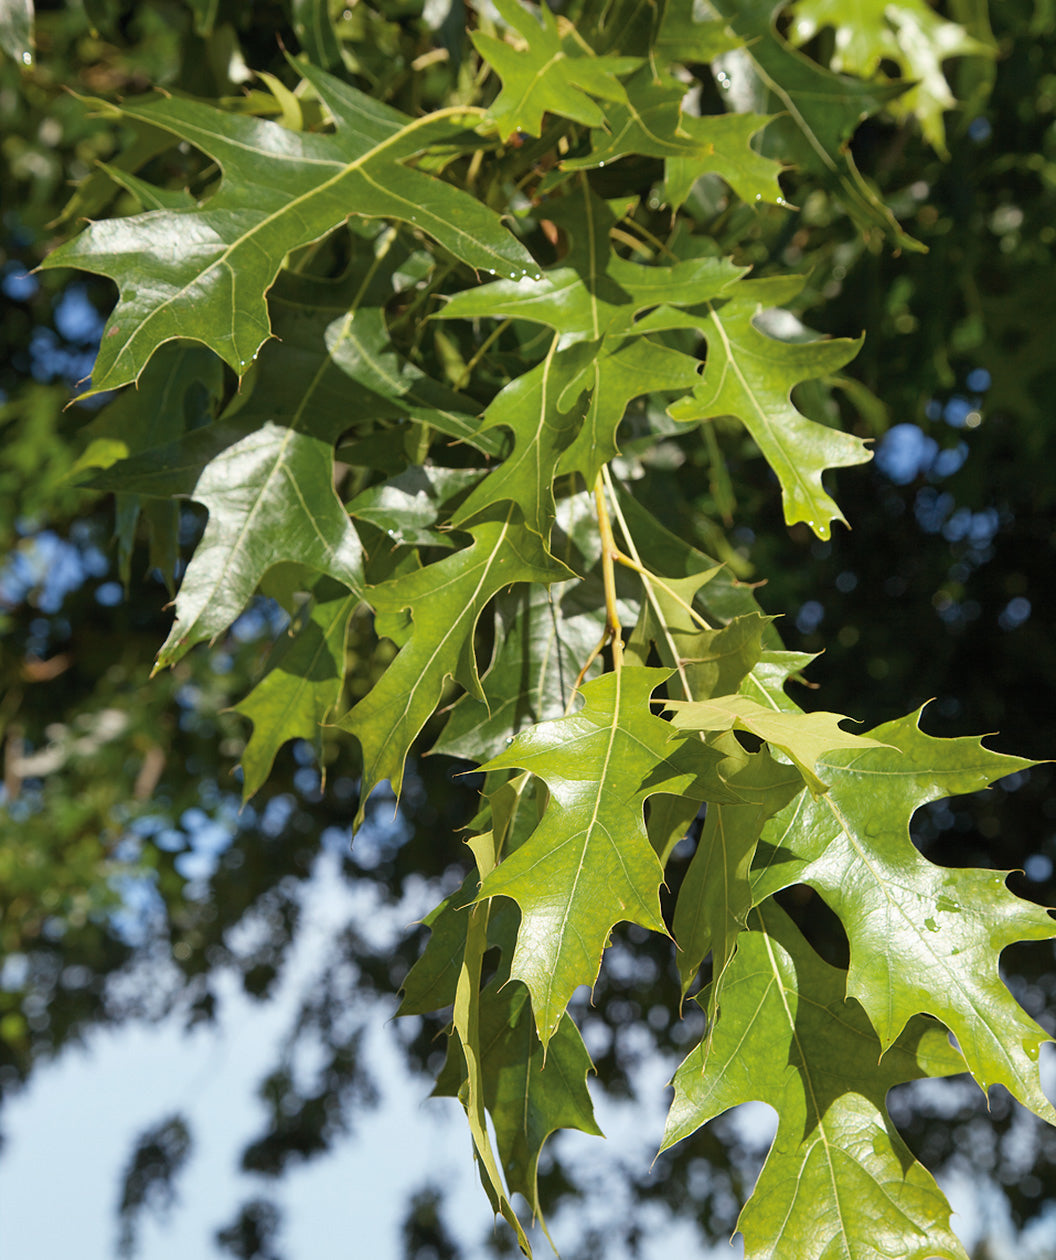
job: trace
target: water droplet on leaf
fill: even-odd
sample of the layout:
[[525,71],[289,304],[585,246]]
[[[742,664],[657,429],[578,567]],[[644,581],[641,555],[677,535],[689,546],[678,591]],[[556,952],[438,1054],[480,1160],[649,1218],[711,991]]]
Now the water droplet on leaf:
[[21,55],[21,59],[24,65],[29,66],[33,64],[33,54],[28,50],[24,50]]

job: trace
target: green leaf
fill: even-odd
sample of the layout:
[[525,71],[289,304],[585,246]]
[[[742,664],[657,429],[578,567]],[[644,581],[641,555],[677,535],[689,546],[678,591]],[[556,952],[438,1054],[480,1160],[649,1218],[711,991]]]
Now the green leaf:
[[[198,428],[212,419],[224,387],[222,363],[209,351],[188,341],[168,343],[148,366],[135,389],[122,392],[82,431],[89,443],[72,471],[76,473],[88,468],[106,468],[123,459],[178,440],[185,432]],[[174,587],[178,548],[179,509],[177,503],[146,499],[135,493],[116,494],[116,528],[119,576],[128,587],[138,519],[143,512],[150,532],[150,565],[162,572],[171,593]]]
[[[191,646],[222,633],[244,607],[268,569],[285,561],[307,565],[342,582],[353,592],[362,591],[362,547],[334,487],[334,440],[349,425],[347,377],[337,361],[356,345],[359,322],[370,319],[372,311],[348,310],[348,281],[362,287],[354,275],[337,285],[291,279],[272,300],[284,340],[266,348],[249,398],[237,399],[218,422],[124,462],[95,480],[105,488],[156,496],[188,496],[205,505],[211,515],[176,597],[176,623],[158,658],[158,667],[176,662]],[[366,416],[392,408],[388,400],[369,393],[360,398]]]
[[541,279],[501,280],[455,294],[435,318],[509,317],[545,324],[561,334],[564,343],[647,331],[634,327],[639,313],[650,311],[649,331],[696,326],[696,319],[676,313],[675,307],[695,306],[721,294],[745,272],[727,259],[701,258],[678,262],[670,267],[642,265],[620,258],[611,248],[608,235],[617,221],[607,205],[584,184],[577,193],[546,203],[546,217],[568,230],[573,242],[561,264],[544,272]]
[[[298,134],[271,122],[223,112],[188,99],[163,96],[104,107],[112,113],[168,131],[205,151],[225,172],[220,188],[202,207],[178,212],[159,210],[130,218],[96,223],[48,256],[45,266],[74,266],[113,278],[120,288],[119,302],[107,324],[93,378],[95,390],[114,388],[137,379],[156,347],[191,330],[241,376],[271,334],[265,296],[288,252],[323,236],[353,215],[390,218],[417,226],[470,266],[513,277],[536,273],[535,263],[493,212],[462,191],[406,165],[408,159],[451,132],[452,118],[444,113],[412,120],[307,64],[299,67],[333,115],[338,128],[333,135]],[[474,111],[455,109],[454,113],[466,118]]]
[[905,89],[900,85],[869,84],[853,78],[837,75],[813,62],[787,44],[774,27],[775,19],[785,0],[712,0],[713,6],[727,21],[731,29],[744,41],[744,51],[734,55],[746,58],[771,102],[770,112],[781,115],[767,130],[767,139],[780,155],[822,179],[844,203],[857,224],[866,233],[878,231],[904,249],[921,251],[924,247],[901,229],[894,217],[861,175],[850,152],[849,141],[861,121],[882,109]]
[[437,528],[447,506],[480,480],[481,472],[476,469],[456,469],[427,466],[413,466],[396,475],[362,492],[349,502],[348,510],[353,519],[366,521],[385,533],[397,545],[409,545],[450,547],[454,544],[450,533]]
[[786,524],[804,521],[823,539],[830,537],[830,521],[845,519],[822,485],[822,473],[827,469],[863,463],[872,457],[863,440],[808,419],[791,401],[791,389],[803,380],[830,375],[854,357],[862,341],[840,340],[791,343],[776,340],[759,331],[754,322],[771,298],[782,292],[782,301],[792,295],[793,285],[774,286],[770,281],[742,281],[725,302],[710,303],[701,310],[701,328],[709,347],[704,376],[692,395],[671,405],[668,412],[679,421],[703,420],[730,414],[741,420],[781,481]]
[[[487,943],[488,906],[477,904],[469,909],[465,948],[457,982],[453,1014],[453,1027],[461,1048],[465,1069],[464,1079],[458,1095],[465,1108],[482,1182],[496,1212],[500,1212],[514,1230],[522,1252],[530,1257],[531,1248],[506,1193],[487,1129],[485,1109],[485,1082],[481,1048],[481,996],[480,983],[483,957]],[[494,862],[493,840],[490,835],[477,836],[472,843],[481,877],[486,877]]]
[[578,472],[587,486],[592,486],[601,467],[619,454],[616,432],[630,402],[637,397],[674,391],[684,393],[692,389],[699,379],[700,363],[688,355],[645,337],[605,337],[599,345],[592,342],[575,342],[563,355],[564,370],[572,379],[558,400],[558,406],[567,405],[579,392],[588,391],[586,412],[578,432],[558,460],[557,473]]
[[785,205],[777,178],[781,165],[751,148],[750,140],[768,124],[770,116],[750,114],[711,115],[702,117],[682,114],[682,104],[686,91],[685,85],[669,76],[657,79],[648,65],[627,82],[626,101],[608,107],[604,124],[591,133],[591,153],[564,162],[567,170],[602,167],[637,153],[666,160],[665,198],[676,210],[685,200],[694,181],[705,173],[718,173],[742,200],[751,203],[763,201]]
[[668,701],[665,707],[672,712],[671,726],[677,730],[720,731],[744,731],[761,739],[783,752],[791,759],[814,794],[819,795],[828,791],[827,783],[814,772],[824,753],[837,749],[859,750],[878,746],[878,740],[844,731],[838,724],[848,718],[838,714],[827,712],[776,711],[743,695],[727,695],[692,701]]
[[942,1020],[956,1037],[971,1072],[984,1090],[997,1081],[1043,1118],[1056,1122],[1056,1113],[1040,1088],[1037,1065],[1039,1046],[1051,1038],[1019,1006],[1001,980],[998,967],[999,952],[1015,941],[1056,937],[1056,924],[1048,912],[1013,895],[1005,886],[1006,872],[938,867],[924,858],[909,839],[909,820],[919,805],[954,794],[976,791],[1032,763],[985,749],[978,738],[936,739],[919,731],[919,711],[870,732],[887,747],[827,754],[818,765],[831,787],[824,798],[813,800],[805,793],[765,827],[753,878],[755,900],[797,881],[813,885],[842,920],[851,946],[847,992],[862,1001],[885,1051],[916,1012],[927,1012]]
[[891,1086],[904,1081],[956,1073],[965,1066],[938,1023],[918,1015],[884,1055],[865,1014],[853,1000],[844,1000],[842,972],[821,961],[775,904],[765,906],[751,932],[744,933],[726,976],[717,1024],[678,1069],[662,1150],[670,1147],[728,1108],[756,1099],[776,1109],[779,1128],[751,1199],[739,1219],[747,1260],[826,1260],[837,1256],[852,1260],[968,1260],[949,1225],[950,1207],[929,1174],[912,1157],[885,1111],[885,1097]]
[[[480,882],[479,872],[470,871],[460,889],[439,904],[421,922],[430,928],[430,937],[419,959],[410,969],[401,987],[403,997],[397,1015],[420,1014],[441,1009],[454,1002],[458,975],[464,953],[471,910]],[[485,783],[485,805],[471,825],[474,832],[489,828],[492,853],[511,853],[525,841],[539,820],[541,787],[527,773],[509,780],[500,774],[504,781],[496,789],[492,776]],[[489,908],[487,945],[500,949],[503,961],[494,979],[501,984],[507,976],[520,916],[513,902],[505,901]],[[452,1092],[456,1092],[463,1078],[461,1067]]]
[[316,583],[309,605],[297,624],[278,640],[269,660],[267,674],[233,710],[252,721],[253,732],[242,754],[243,801],[247,801],[265,782],[279,748],[287,741],[299,738],[314,744],[320,766],[322,762],[321,726],[335,711],[342,693],[346,669],[346,642],[349,621],[359,599],[339,584],[325,578]]
[[292,0],[292,14],[294,30],[301,45],[313,64],[329,71],[341,62],[341,49],[330,16],[327,0]]
[[473,643],[477,621],[485,606],[503,587],[521,581],[548,583],[568,579],[571,573],[546,553],[538,536],[518,524],[512,507],[503,516],[478,522],[468,529],[474,540],[472,545],[425,568],[370,589],[365,598],[377,612],[377,632],[404,644],[373,689],[341,720],[341,728],[356,736],[363,752],[364,769],[357,826],[362,817],[363,805],[375,785],[387,778],[398,796],[408,749],[439,703],[447,680],[452,677],[471,694],[482,699]]
[[680,951],[676,956],[683,997],[688,992],[707,953],[713,951],[710,1016],[715,1021],[715,1000],[753,903],[749,871],[765,821],[780,811],[803,787],[802,777],[795,768],[776,762],[765,747],[753,755],[736,748],[736,741],[729,737],[716,743],[730,757],[724,768],[730,786],[741,796],[743,803],[709,803],[699,842],[680,888],[672,927]]
[[942,67],[944,60],[958,56],[994,56],[994,48],[970,37],[962,25],[943,19],[923,0],[862,0],[853,9],[853,22],[844,0],[797,0],[792,9],[791,39],[798,45],[811,40],[820,28],[832,27],[836,33],[830,68],[870,79],[877,76],[884,61],[893,62],[912,85],[905,94],[892,101],[888,108],[898,116],[914,115],[919,119],[925,137],[940,154],[946,155],[943,113],[957,105]]
[[[696,599],[708,621],[717,625],[742,615],[763,613],[750,585],[737,581],[730,571],[668,528],[624,489],[618,493],[616,506],[647,568],[658,576],[675,578],[695,577],[699,588],[706,574],[707,583]],[[780,647],[780,640],[772,627],[763,631],[763,642],[775,648]]]
[[658,57],[687,64],[694,63],[708,63],[739,45],[739,41],[728,29],[725,22],[702,16],[700,6],[693,0],[669,0],[663,7],[660,26],[655,39],[655,47]]
[[[510,1193],[520,1192],[546,1229],[538,1187],[538,1163],[542,1148],[550,1134],[559,1129],[574,1129],[596,1136],[604,1136],[596,1122],[585,1078],[594,1069],[578,1030],[566,1013],[545,1050],[536,1034],[527,990],[520,984],[499,985],[493,980],[481,993],[479,1025],[484,1101],[493,1119],[498,1150]],[[455,1092],[442,1075],[437,1094]]]
[[492,471],[468,496],[451,519],[456,527],[503,500],[517,504],[528,527],[548,543],[555,514],[553,483],[560,455],[569,446],[579,427],[581,415],[575,396],[564,410],[558,401],[569,382],[569,375],[557,353],[558,339],[555,335],[545,360],[509,383],[494,400],[485,413],[482,424],[485,432],[501,424],[514,433],[514,449],[501,465]]
[[[177,622],[159,657],[159,666],[176,662],[192,645],[220,634],[240,612],[269,568],[286,560],[308,565],[360,591],[363,579],[360,541],[334,488],[334,441],[352,424],[411,416],[487,449],[500,444],[478,434],[479,420],[455,408],[473,409],[475,405],[425,377],[419,369],[403,364],[390,349],[381,308],[356,302],[383,299],[372,291],[376,249],[383,254],[385,241],[377,241],[337,283],[284,273],[271,298],[274,323],[282,339],[266,346],[245,391],[216,423],[128,460],[95,479],[96,486],[151,496],[188,496],[211,510],[207,529],[187,569],[177,600]],[[141,406],[140,391],[127,395]]]
[[650,693],[667,678],[669,672],[629,666],[583,685],[581,710],[567,717],[539,724],[520,734],[509,747],[483,768],[521,767],[544,779],[552,799],[532,837],[483,881],[479,897],[509,896],[519,904],[523,916],[510,974],[528,985],[541,1041],[548,1044],[576,986],[595,982],[612,926],[624,920],[667,934],[658,904],[662,870],[645,831],[643,808],[646,799],[657,792],[701,798],[706,791],[732,799],[714,772],[720,756],[701,746],[672,746],[670,726],[649,713]]
[[563,716],[579,670],[603,634],[605,613],[594,605],[583,606],[577,598],[580,582],[520,588],[498,597],[495,608],[495,656],[482,682],[483,700],[466,693],[454,707],[443,733],[432,751],[473,761],[498,755],[518,732],[536,723]]
[[605,116],[592,97],[618,102],[625,95],[617,76],[630,72],[641,63],[641,57],[598,57],[566,22],[564,32],[545,1],[541,0],[538,20],[516,0],[495,0],[495,7],[506,24],[520,36],[518,48],[477,30],[470,35],[478,52],[502,79],[503,88],[489,110],[504,140],[517,130],[540,136],[543,114],[548,112],[591,126],[602,126]]

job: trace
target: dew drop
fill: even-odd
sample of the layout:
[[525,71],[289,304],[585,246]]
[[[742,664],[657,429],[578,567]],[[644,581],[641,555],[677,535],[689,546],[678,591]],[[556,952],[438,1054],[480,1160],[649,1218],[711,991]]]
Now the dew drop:
[[508,748],[514,742],[514,738],[512,735],[505,738],[505,744]]
[[24,50],[21,55],[21,59],[24,65],[29,66],[33,64],[33,54],[28,50]]
[[1035,1043],[1024,1039],[1022,1044],[1025,1052],[1032,1061],[1037,1061],[1039,1056],[1039,1046]]
[[600,160],[598,164],[599,168],[604,168],[606,164],[604,160]]
[[757,202],[761,202],[762,200],[762,195],[758,193],[755,196],[754,200]]
[[776,204],[783,207],[787,207],[789,203],[782,197],[778,196],[776,199]]

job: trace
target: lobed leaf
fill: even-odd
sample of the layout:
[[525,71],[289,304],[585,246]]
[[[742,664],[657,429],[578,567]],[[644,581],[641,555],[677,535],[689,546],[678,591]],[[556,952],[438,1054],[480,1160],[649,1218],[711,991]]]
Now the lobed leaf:
[[506,25],[520,37],[516,48],[481,31],[472,31],[473,46],[502,79],[502,90],[489,109],[503,139],[518,131],[540,136],[543,116],[547,112],[591,126],[601,126],[606,117],[593,98],[619,102],[624,94],[618,76],[629,73],[641,63],[641,57],[598,56],[566,22],[565,33],[544,0],[540,2],[538,19],[516,0],[495,0],[495,7]]
[[376,610],[379,634],[400,639],[401,650],[372,689],[338,724],[359,740],[364,763],[358,826],[367,797],[378,783],[387,778],[398,796],[408,749],[440,702],[447,678],[453,678],[478,699],[483,697],[472,643],[477,621],[486,604],[504,587],[522,581],[547,584],[569,578],[569,571],[545,551],[538,536],[518,523],[512,506],[504,515],[480,521],[468,528],[474,543],[451,556],[368,590],[366,600]]
[[749,281],[740,283],[725,302],[714,302],[701,309],[701,329],[709,345],[704,375],[692,394],[673,404],[668,411],[678,421],[698,421],[729,414],[741,420],[781,482],[786,524],[805,521],[821,539],[829,538],[831,521],[845,519],[822,485],[822,474],[826,469],[861,464],[872,456],[862,439],[808,419],[791,401],[791,389],[803,380],[830,374],[852,359],[862,342],[844,339],[793,344],[776,340],[759,331],[754,322],[768,300],[783,289],[784,301],[795,290],[787,283],[776,289],[771,281]]
[[[219,189],[203,206],[181,210],[159,209],[132,218],[92,223],[80,236],[49,254],[44,266],[73,266],[112,278],[119,285],[120,299],[106,326],[93,378],[94,390],[111,389],[137,379],[157,346],[175,338],[192,336],[208,345],[241,376],[272,333],[265,297],[289,251],[319,239],[352,216],[400,220],[427,233],[469,266],[512,277],[536,273],[533,259],[493,213],[467,193],[407,165],[409,159],[452,131],[451,113],[412,120],[308,64],[298,66],[332,114],[337,128],[332,136],[293,132],[275,123],[224,112],[190,99],[160,96],[103,107],[118,116],[172,133],[206,152],[225,173]],[[454,110],[464,118],[473,111]]]
[[360,599],[340,584],[324,577],[316,585],[297,625],[279,639],[271,654],[265,676],[233,709],[252,722],[253,729],[242,755],[243,801],[247,801],[266,781],[279,748],[287,741],[300,737],[315,746],[318,763],[322,765],[321,728],[337,708],[343,689],[347,665],[346,646],[349,621]]
[[642,814],[646,798],[657,793],[716,799],[736,799],[715,772],[721,756],[701,746],[672,746],[669,726],[649,712],[650,693],[668,677],[668,671],[629,666],[586,683],[581,689],[583,708],[568,717],[538,724],[519,734],[510,747],[486,763],[484,770],[518,766],[544,779],[552,795],[540,823],[530,838],[481,883],[480,900],[502,895],[518,902],[522,917],[510,975],[528,985],[540,1038],[545,1046],[554,1034],[573,991],[581,984],[593,985],[612,926],[624,920],[667,934],[658,904],[662,870],[648,839]]
[[954,794],[976,791],[1032,763],[985,749],[978,738],[936,739],[919,731],[919,711],[870,732],[884,747],[826,754],[818,765],[829,784],[829,794],[817,800],[803,794],[765,827],[753,877],[755,901],[797,881],[813,885],[842,920],[851,947],[846,991],[863,1003],[885,1052],[913,1016],[924,1011],[943,1021],[955,1036],[972,1073],[983,1089],[999,1081],[1023,1104],[1051,1122],[1056,1114],[1041,1088],[1038,1073],[1039,1048],[1050,1036],[1023,1011],[999,977],[999,952],[1015,941],[1056,937],[1056,923],[1046,910],[1015,897],[1005,886],[1006,872],[952,869],[933,865],[916,848],[909,837],[909,820],[919,805]]
[[828,790],[827,785],[814,770],[824,753],[836,749],[861,749],[879,746],[877,740],[842,730],[838,724],[848,718],[829,712],[778,711],[742,695],[726,695],[691,701],[668,701],[665,707],[672,712],[671,726],[676,730],[716,731],[741,730],[758,737],[787,755],[795,765],[813,794],[820,795]]
[[862,0],[853,11],[853,22],[849,22],[847,6],[838,0],[796,0],[792,10],[791,37],[796,44],[806,43],[820,28],[831,27],[835,30],[834,51],[830,62],[832,69],[871,79],[876,78],[883,62],[895,63],[911,86],[887,106],[895,115],[916,115],[926,139],[941,154],[947,157],[943,113],[957,104],[943,70],[943,61],[954,56],[994,56],[994,48],[970,36],[962,25],[944,19],[923,0]]
[[747,113],[695,116],[682,113],[685,85],[671,76],[659,77],[646,65],[626,83],[626,99],[608,107],[603,125],[591,132],[591,153],[567,160],[562,166],[568,170],[602,167],[632,155],[640,154],[665,159],[665,198],[675,210],[684,202],[695,180],[707,173],[717,173],[743,201],[785,204],[777,177],[782,168],[779,163],[751,148],[751,141],[770,121],[770,116]]
[[791,46],[776,32],[775,20],[785,0],[712,0],[713,5],[744,44],[736,55],[745,60],[771,103],[770,112],[781,115],[767,130],[767,138],[779,155],[821,178],[842,201],[860,229],[893,239],[899,247],[920,252],[924,247],[901,229],[895,218],[858,171],[849,147],[851,136],[865,118],[880,111],[904,91],[903,85],[872,83],[834,73],[814,63]]
[[853,999],[844,1000],[843,973],[820,960],[779,907],[769,903],[754,915],[753,930],[743,934],[723,985],[720,1014],[705,1039],[685,1060],[674,1077],[675,1093],[661,1149],[668,1149],[729,1108],[750,1100],[766,1102],[778,1112],[778,1130],[753,1194],[738,1220],[748,1260],[827,1260],[838,1255],[849,1260],[968,1260],[949,1224],[950,1208],[934,1181],[904,1145],[885,1110],[885,1095],[894,1084],[927,1076],[946,1076],[963,1070],[963,1061],[938,1023],[918,1015],[884,1054],[865,1014]]

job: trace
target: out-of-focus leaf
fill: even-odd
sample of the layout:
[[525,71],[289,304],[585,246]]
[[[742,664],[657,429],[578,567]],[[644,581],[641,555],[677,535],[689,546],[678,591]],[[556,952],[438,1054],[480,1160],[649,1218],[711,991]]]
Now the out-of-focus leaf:
[[821,28],[833,27],[835,35],[831,69],[870,79],[876,77],[884,60],[898,65],[911,87],[887,107],[898,116],[913,115],[919,119],[925,137],[940,154],[946,154],[943,113],[957,104],[943,70],[943,61],[954,56],[994,56],[994,48],[971,37],[962,25],[944,19],[923,0],[860,0],[851,11],[841,0],[795,0],[790,36],[797,45],[809,41]]
[[28,67],[33,64],[33,42],[34,0],[3,0],[0,4],[0,47],[21,65]]
[[341,59],[341,49],[331,21],[327,0],[292,0],[292,13],[294,29],[301,46],[308,55],[312,63],[329,71],[339,64]]
[[[123,391],[82,431],[88,443],[72,472],[106,467],[155,447],[177,442],[184,433],[199,428],[212,419],[223,390],[223,368],[218,358],[205,348],[187,341],[168,343],[147,367],[136,388]],[[162,573],[171,592],[174,586],[178,549],[179,504],[144,498],[137,493],[116,494],[116,528],[119,576],[127,588],[131,577],[131,561],[139,516],[143,512],[150,532],[150,564]]]
[[919,251],[924,247],[901,229],[894,217],[860,173],[849,150],[849,140],[863,119],[880,111],[903,92],[904,86],[871,83],[834,73],[814,63],[789,45],[776,31],[774,21],[785,0],[712,0],[713,5],[745,44],[736,55],[747,59],[769,101],[768,110],[779,117],[767,128],[767,141],[775,154],[819,176],[841,200],[864,232],[881,232],[902,248]]

